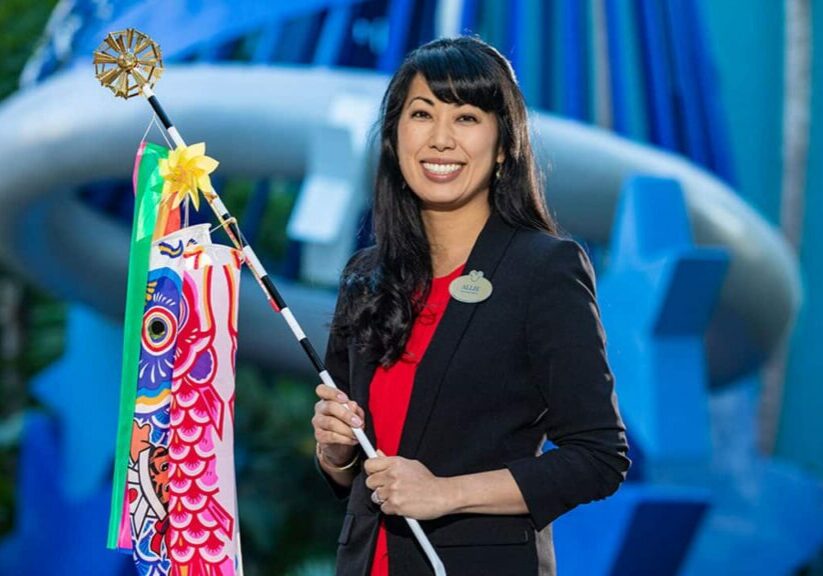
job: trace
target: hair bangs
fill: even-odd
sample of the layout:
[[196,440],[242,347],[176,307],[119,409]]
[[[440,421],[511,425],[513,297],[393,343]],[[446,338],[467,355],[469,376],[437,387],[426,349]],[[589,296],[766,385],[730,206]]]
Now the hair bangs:
[[413,69],[423,75],[433,94],[440,100],[447,103],[460,105],[465,104],[475,106],[487,112],[495,112],[501,110],[504,105],[502,95],[499,89],[499,79],[493,76],[491,63],[481,54],[467,54],[465,50],[460,50],[450,46],[439,50],[418,51],[412,65]]

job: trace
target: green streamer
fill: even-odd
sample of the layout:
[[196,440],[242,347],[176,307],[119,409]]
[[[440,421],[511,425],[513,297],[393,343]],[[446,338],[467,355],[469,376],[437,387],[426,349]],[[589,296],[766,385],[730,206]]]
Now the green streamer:
[[169,149],[155,144],[146,142],[137,172],[135,206],[129,260],[126,306],[124,320],[124,336],[120,399],[110,516],[107,543],[107,548],[116,549],[123,510],[131,435],[138,376],[138,366],[141,347],[141,333],[151,245],[164,181],[158,172],[158,160],[168,157]]

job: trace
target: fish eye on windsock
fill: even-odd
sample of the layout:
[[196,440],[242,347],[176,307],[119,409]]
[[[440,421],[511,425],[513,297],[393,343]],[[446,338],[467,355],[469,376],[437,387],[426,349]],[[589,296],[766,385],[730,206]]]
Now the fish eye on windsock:
[[162,337],[166,332],[167,327],[166,327],[165,323],[158,319],[156,319],[151,322],[149,329],[151,336],[156,338],[158,337]]

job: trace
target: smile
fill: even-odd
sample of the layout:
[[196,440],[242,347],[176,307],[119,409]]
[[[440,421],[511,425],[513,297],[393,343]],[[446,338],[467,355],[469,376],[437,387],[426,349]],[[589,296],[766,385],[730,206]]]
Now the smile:
[[458,163],[446,163],[421,162],[425,176],[429,179],[438,182],[444,182],[449,181],[457,177],[465,165]]
[[439,164],[423,162],[423,167],[428,171],[433,172],[437,174],[449,174],[458,170],[462,167],[462,164]]

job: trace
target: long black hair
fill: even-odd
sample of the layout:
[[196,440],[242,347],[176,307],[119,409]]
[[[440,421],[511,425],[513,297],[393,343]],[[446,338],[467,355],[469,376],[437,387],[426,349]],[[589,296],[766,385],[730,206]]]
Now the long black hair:
[[404,351],[413,324],[430,290],[433,275],[430,248],[421,217],[419,199],[407,186],[400,169],[397,152],[397,127],[412,80],[420,73],[437,99],[447,103],[472,105],[496,116],[500,145],[506,158],[492,179],[489,196],[490,209],[512,226],[556,233],[556,226],[547,209],[530,141],[526,107],[511,65],[495,48],[474,37],[433,40],[411,52],[392,78],[382,101],[378,132],[380,151],[373,201],[373,220],[376,248],[359,253],[346,268],[341,284],[340,303],[331,329],[343,337],[354,340],[360,349],[386,366],[398,360]]

